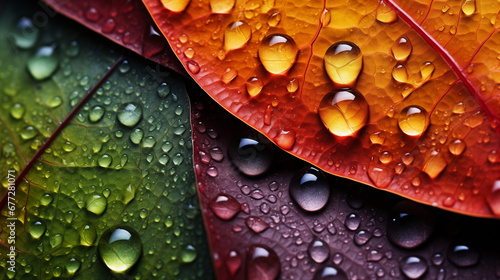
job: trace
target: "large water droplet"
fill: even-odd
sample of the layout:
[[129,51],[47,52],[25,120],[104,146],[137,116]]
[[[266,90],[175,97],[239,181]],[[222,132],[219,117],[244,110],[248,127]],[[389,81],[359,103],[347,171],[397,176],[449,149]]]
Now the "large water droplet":
[[347,274],[342,270],[339,268],[332,266],[327,266],[318,270],[315,274],[313,280],[348,280]]
[[129,137],[132,143],[137,144],[138,144],[142,141],[144,134],[143,130],[139,128],[137,128],[131,133]]
[[400,268],[404,275],[410,279],[418,279],[422,277],[426,272],[428,268],[428,266],[425,259],[419,256],[406,256],[408,257],[403,258],[400,264]]
[[141,255],[142,249],[142,243],[139,235],[133,228],[126,226],[113,226],[104,232],[99,241],[98,248],[101,259],[111,271],[120,272],[124,272],[132,267],[137,261]]
[[324,56],[324,65],[327,73],[330,78],[336,85],[343,86],[353,86],[355,83],[362,67],[363,59],[361,51],[357,45],[351,42],[346,41],[342,41],[336,43],[329,47]]
[[99,166],[106,168],[109,167],[112,162],[112,157],[110,155],[106,154],[103,155],[103,156],[98,159],[98,162]]
[[466,16],[470,16],[475,13],[476,7],[475,0],[464,0],[463,4],[462,5],[462,11]]
[[466,145],[464,141],[459,139],[456,139],[449,144],[448,148],[451,154],[458,156],[462,154],[466,147]]
[[132,127],[136,125],[141,120],[143,111],[141,106],[137,103],[133,102],[129,102],[131,103],[126,103],[121,105],[118,111],[117,117],[119,122],[123,125],[128,127]]
[[249,40],[252,34],[250,25],[244,21],[238,21],[231,23],[226,27],[224,35],[224,48],[228,51],[238,49],[244,47]]
[[245,136],[236,138],[229,144],[227,152],[230,159],[235,166],[244,174],[250,176],[257,176],[262,174],[270,168],[273,158],[273,147],[270,141],[266,138],[262,136],[252,135]]
[[345,220],[345,225],[348,229],[353,230],[357,230],[359,227],[361,222],[361,218],[358,214],[354,213],[352,213],[348,215]]
[[188,244],[181,252],[181,261],[184,263],[189,263],[193,262],[196,258],[197,256],[197,252],[194,246]]
[[327,129],[333,134],[337,136],[348,136],[352,135],[363,127],[368,120],[369,110],[368,104],[362,94],[354,89],[342,89],[338,90],[334,90],[323,97],[318,109],[320,118]]
[[403,201],[394,206],[391,211],[387,226],[387,235],[390,241],[399,246],[405,248],[414,248],[419,246],[428,240],[433,231],[435,222],[430,212],[422,206],[411,202]]
[[80,261],[74,258],[71,258],[66,264],[66,269],[69,274],[72,275],[77,272],[80,267],[81,263]]
[[31,75],[37,80],[42,80],[47,78],[51,76],[56,70],[59,64],[59,60],[56,51],[56,45],[54,44],[50,46],[44,46],[40,47],[35,55],[28,60],[27,65],[28,70]]
[[264,245],[259,245],[255,244],[251,245],[247,252],[247,264],[246,275],[247,279],[255,279],[270,280],[277,279],[280,272],[281,265],[278,257],[276,253],[270,248]]
[[394,79],[398,82],[402,83],[406,83],[408,79],[408,75],[407,70],[405,66],[401,64],[397,64],[393,69],[392,75]]
[[401,37],[397,40],[396,40],[391,49],[393,55],[395,59],[399,61],[403,61],[407,59],[411,53],[412,51],[412,45],[410,41],[407,37]]
[[318,169],[314,167],[306,167],[294,175],[290,183],[289,189],[290,195],[303,210],[310,212],[318,211],[326,205],[330,196],[330,187],[324,174]]
[[33,25],[32,20],[27,17],[22,17],[17,23],[14,29],[10,34],[13,41],[16,46],[22,49],[28,49],[34,46],[39,37],[39,29]]
[[326,261],[329,258],[330,254],[330,247],[325,241],[317,239],[311,242],[308,248],[308,252],[311,258],[317,263],[322,263]]
[[259,47],[259,51],[258,52],[260,60],[264,67],[267,71],[273,74],[282,74],[287,72],[293,65],[295,63],[298,52],[298,49],[296,44],[292,38],[286,35],[278,34],[273,34],[268,36],[264,39]]
[[224,220],[229,220],[235,216],[241,209],[241,204],[233,197],[229,195],[221,193],[211,201],[210,200],[209,206],[215,214],[218,217]]
[[398,17],[395,11],[390,7],[383,1],[380,1],[379,7],[377,9],[376,13],[376,17],[377,21],[384,23],[391,23],[397,20]]
[[95,195],[89,195],[86,200],[86,208],[88,211],[97,215],[101,215],[105,210],[107,206],[107,200],[105,197],[98,194],[93,194]]
[[28,230],[32,237],[36,239],[38,239],[44,234],[46,230],[46,226],[44,222],[40,221],[35,221],[31,223],[30,223],[28,227]]
[[191,0],[161,0],[161,2],[165,8],[171,11],[176,12],[181,12],[185,10],[188,5],[190,1]]
[[399,116],[398,121],[398,125],[402,132],[409,136],[418,136],[422,135],[427,128],[429,123],[428,114],[424,109],[419,106],[408,106],[402,110]]
[[218,13],[220,14],[229,13],[234,6],[235,4],[235,0],[210,0],[210,6],[213,13]]
[[451,245],[448,249],[447,257],[448,255],[448,260],[457,266],[462,267],[467,267],[472,266],[478,263],[480,257],[480,253],[473,247],[467,244],[463,243],[458,243],[460,244]]
[[248,79],[246,83],[246,89],[248,93],[251,97],[254,97],[258,95],[261,91],[263,87],[263,83],[262,80],[257,77],[252,77]]
[[490,195],[487,198],[488,205],[492,212],[498,217],[500,217],[500,180],[496,180],[493,184]]
[[25,110],[25,106],[20,103],[16,103],[11,106],[10,111],[11,116],[15,119],[20,119],[24,116]]

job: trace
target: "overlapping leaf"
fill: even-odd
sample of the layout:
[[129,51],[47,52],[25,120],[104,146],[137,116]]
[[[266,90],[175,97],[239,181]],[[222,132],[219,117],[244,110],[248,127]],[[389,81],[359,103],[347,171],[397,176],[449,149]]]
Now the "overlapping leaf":
[[[183,82],[172,72],[164,70],[158,73],[148,64],[136,59],[127,59],[116,68],[108,69],[118,58],[117,49],[107,45],[105,41],[92,39],[89,35],[63,18],[52,18],[43,24],[37,24],[34,17],[40,10],[32,10],[25,4],[15,4],[10,0],[0,15],[1,37],[9,40],[0,40],[1,50],[0,93],[1,103],[0,122],[2,157],[0,164],[3,188],[0,195],[7,197],[8,174],[19,177],[25,169],[29,168],[15,191],[15,209],[9,209],[12,204],[3,199],[0,234],[1,246],[0,279],[52,279],[56,278],[95,279],[127,278],[148,279],[159,276],[181,279],[211,278],[211,268],[201,215],[199,210],[192,168],[188,101]],[[97,245],[105,231],[115,225],[130,227],[137,232],[141,240],[139,258],[133,267],[123,274],[113,274],[104,263],[102,252],[98,254]],[[55,132],[58,126],[76,108],[80,108],[77,113],[43,152],[31,168],[27,164]],[[95,92],[93,97],[80,107],[80,101],[107,71],[114,71]],[[8,270],[10,246],[15,246],[15,271]],[[11,234],[10,223],[15,223],[15,235]],[[133,254],[137,251],[128,251],[124,254]],[[116,250],[120,258],[124,253]],[[15,244],[10,243],[14,235]]]
[[[498,11],[493,1],[481,2],[471,16],[467,17],[456,7],[449,10],[461,18],[456,33],[462,44],[449,43],[448,53],[430,43],[432,37],[423,38],[419,34],[419,28],[438,37],[432,30],[439,30],[440,26],[420,20],[424,29],[413,23],[408,24],[410,18],[403,15],[404,10],[392,2],[387,4],[377,1],[194,1],[167,1],[145,0],[145,4],[172,47],[195,80],[219,103],[236,116],[260,131],[282,148],[297,156],[318,166],[328,172],[378,187],[418,201],[461,213],[490,217],[498,214],[498,196],[493,184],[500,177],[498,125],[496,58],[498,53],[493,17]],[[334,84],[325,71],[325,53],[334,43],[350,41],[360,48],[363,60],[361,73],[352,86],[366,98],[369,109],[367,125],[349,137],[337,137],[327,130],[318,115],[319,104],[326,94],[344,85]],[[263,61],[273,59],[258,53],[266,36],[275,34],[291,37],[299,50],[292,68],[281,74],[271,74],[263,65]],[[428,127],[421,135],[409,136],[399,128],[398,119],[403,117],[408,106],[417,106],[427,112]],[[403,8],[410,10],[415,17],[438,20],[436,12],[441,4],[436,2],[426,17],[426,4],[406,1]],[[411,45],[409,56],[400,57],[394,52],[402,38]],[[470,21],[482,23],[474,27],[468,25]],[[452,62],[463,68],[449,67]],[[459,50],[463,48],[467,58],[463,57]],[[464,71],[466,79],[460,79]]]

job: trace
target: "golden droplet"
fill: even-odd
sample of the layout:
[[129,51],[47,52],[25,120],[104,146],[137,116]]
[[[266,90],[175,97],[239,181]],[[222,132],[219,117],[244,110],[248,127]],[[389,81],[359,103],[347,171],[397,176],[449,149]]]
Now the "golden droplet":
[[490,208],[494,215],[495,215],[500,218],[500,180],[496,180],[493,184],[490,195],[487,198],[488,204]]
[[402,157],[402,159],[401,157],[403,163],[408,166],[409,165],[413,163],[414,159],[414,157],[412,153],[405,153]]
[[188,4],[189,4],[190,0],[161,0],[161,2],[165,8],[173,12],[180,12],[184,11]]
[[452,108],[452,112],[456,114],[461,114],[465,112],[465,106],[463,102],[459,102],[459,103],[454,104]]
[[184,50],[184,56],[189,59],[192,59],[194,56],[195,52],[193,48],[186,48],[188,49]]
[[392,8],[387,5],[382,1],[381,1],[379,6],[377,9],[376,14],[376,18],[379,22],[386,23],[391,23],[397,20],[398,17],[396,13]]
[[210,6],[213,13],[224,14],[228,13],[231,11],[235,4],[235,0],[210,0]]
[[324,65],[327,73],[330,78],[336,85],[345,86],[353,86],[361,70],[363,61],[361,52],[358,46],[352,42],[342,41],[336,43],[329,47],[325,54],[324,61]]
[[391,153],[386,151],[382,153],[379,157],[379,161],[384,164],[388,164],[388,163],[392,162],[392,160],[393,158]]
[[500,162],[500,155],[496,150],[492,150],[488,155],[488,161],[491,163],[496,163]]
[[226,51],[228,51],[241,48],[246,45],[249,40],[251,36],[251,28],[249,24],[243,21],[238,21],[231,23],[227,26],[225,30],[224,41],[224,47]]
[[482,111],[478,111],[473,114],[465,119],[464,122],[465,125],[471,128],[474,128],[479,126],[483,123],[484,119],[484,115]]
[[402,83],[406,83],[408,79],[408,74],[405,66],[401,64],[397,64],[393,69],[392,75],[394,79],[398,82]]
[[321,17],[320,19],[323,26],[328,26],[331,20],[331,13],[328,9],[324,9],[321,15]]
[[474,13],[476,9],[475,0],[464,0],[463,4],[462,5],[462,11],[466,16],[470,16]]
[[226,84],[230,83],[232,81],[236,78],[238,74],[237,70],[231,67],[227,67],[229,68],[226,68],[221,78],[222,82]]
[[457,27],[455,26],[451,26],[449,31],[451,35],[455,35],[457,30]]
[[412,51],[412,45],[409,39],[403,36],[404,37],[401,37],[397,40],[395,42],[391,48],[392,53],[395,59],[399,61],[404,61],[408,58]]
[[433,151],[430,156],[426,161],[423,166],[422,171],[428,174],[431,179],[435,179],[445,168],[447,165],[447,163],[445,159],[442,154],[435,151]]
[[272,13],[269,17],[267,22],[269,26],[274,27],[278,25],[280,23],[281,19],[281,14],[278,12]]
[[363,127],[366,123],[368,119],[369,107],[363,95],[354,89],[342,89],[338,90],[335,90],[324,96],[319,106],[319,116],[326,128],[333,134],[337,136],[348,136],[352,135]]
[[287,90],[289,93],[293,93],[297,91],[299,86],[299,84],[298,80],[294,78],[295,79],[290,80],[287,86]]
[[409,136],[418,136],[422,135],[427,128],[429,123],[428,116],[427,112],[422,108],[418,106],[408,106],[402,110],[398,119],[398,125],[402,132]]
[[422,67],[421,69],[421,73],[422,81],[425,81],[429,79],[433,73],[435,69],[435,67],[433,63],[431,62],[425,62]]
[[297,46],[292,38],[286,35],[278,34],[273,34],[268,36],[264,39],[259,47],[259,51],[258,52],[260,60],[264,67],[267,71],[273,74],[283,74],[287,72],[293,65],[295,63],[298,52]]
[[263,83],[262,80],[256,77],[252,77],[248,79],[246,83],[246,89],[248,93],[251,97],[254,97],[258,95],[261,91],[263,87]]
[[466,147],[466,146],[465,142],[459,139],[457,139],[455,140],[449,144],[448,148],[451,154],[458,156],[462,154]]

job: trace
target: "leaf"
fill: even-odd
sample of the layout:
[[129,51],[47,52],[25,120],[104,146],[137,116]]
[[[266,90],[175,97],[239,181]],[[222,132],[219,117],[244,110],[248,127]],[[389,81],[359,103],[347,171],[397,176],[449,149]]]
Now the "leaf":
[[[191,94],[194,150],[194,161],[201,204],[213,252],[218,279],[273,279],[449,279],[455,277],[462,279],[494,279],[498,277],[499,245],[495,240],[500,233],[499,220],[478,219],[440,210],[434,207],[424,206],[389,193],[381,192],[360,184],[331,175],[323,176],[321,171],[311,171],[310,165],[283,152],[278,147],[266,146],[266,138],[226,113],[219,110],[217,104],[202,94]],[[272,164],[248,177],[249,170],[255,170],[269,160]],[[320,210],[311,210],[311,201],[320,206]],[[240,146],[239,153],[234,153],[234,144]],[[303,176],[304,167],[308,175]],[[320,196],[326,190],[330,193]],[[241,141],[242,136],[248,140]]]
[[[394,2],[364,1],[335,2],[301,1],[171,1],[144,0],[148,10],[181,61],[199,85],[227,110],[262,133],[282,148],[330,173],[355,180],[423,203],[466,214],[485,217],[499,216],[498,191],[494,183],[500,178],[498,89],[497,58],[500,52],[497,43],[498,31],[490,24],[497,21],[498,3],[494,1],[481,2],[470,17],[459,9],[460,3],[448,4],[406,1],[401,8]],[[452,5],[448,11],[457,21],[450,20],[450,25],[458,22],[456,34],[449,40],[439,35],[443,19],[442,5]],[[405,13],[406,9],[417,19],[415,23]]]
[[151,60],[185,75],[186,73],[183,67],[173,53],[167,42],[159,32],[142,4],[138,1],[123,0],[107,1],[82,1],[52,0],[45,0],[52,8],[48,7],[40,1],[41,7],[51,16],[60,13],[65,15],[121,45]]
[[[2,109],[0,113],[1,148],[2,198],[0,245],[1,260],[0,273],[2,279],[43,279],[64,278],[87,279],[148,279],[159,276],[178,279],[212,278],[212,270],[196,193],[192,162],[188,101],[183,79],[171,71],[163,69],[158,73],[147,63],[134,57],[121,62],[120,50],[79,29],[65,19],[52,17],[44,24],[37,24],[36,17],[42,10],[10,0],[0,14],[0,37],[10,40],[0,40],[0,96]],[[11,245],[15,247],[14,271],[10,270]],[[106,242],[118,236],[119,240],[106,247]],[[112,273],[108,266],[119,272],[131,266],[125,273]],[[107,235],[117,231],[113,238]]]

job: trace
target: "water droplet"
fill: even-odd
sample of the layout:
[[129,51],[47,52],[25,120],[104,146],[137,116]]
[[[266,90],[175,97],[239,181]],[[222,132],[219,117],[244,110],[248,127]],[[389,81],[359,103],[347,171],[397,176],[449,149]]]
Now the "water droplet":
[[166,83],[164,82],[159,85],[157,89],[157,93],[160,98],[164,98],[169,95],[171,91],[170,86]]
[[370,232],[363,230],[361,230],[357,232],[354,237],[354,243],[359,246],[365,245],[371,238],[372,236]]
[[330,46],[326,52],[324,58],[324,66],[329,77],[337,86],[352,86],[354,85],[361,70],[363,61],[361,51],[357,45],[351,42],[345,41],[341,41]]
[[44,234],[46,230],[46,226],[44,222],[40,221],[35,221],[31,223],[30,223],[28,227],[28,230],[32,237],[36,239],[38,239]]
[[422,135],[427,128],[429,123],[428,115],[426,111],[422,108],[418,106],[408,106],[402,110],[398,119],[398,125],[402,132],[409,136],[418,136]]
[[24,116],[25,110],[25,106],[20,103],[16,103],[11,106],[10,111],[11,116],[15,119],[20,119]]
[[317,263],[322,263],[326,261],[329,258],[330,254],[330,247],[325,241],[317,239],[311,242],[308,248],[308,252],[311,258]]
[[345,220],[345,225],[348,229],[353,230],[353,231],[358,229],[360,225],[361,221],[361,217],[358,215],[354,213],[352,213],[348,215]]
[[493,213],[498,217],[500,217],[500,180],[496,180],[493,184],[490,195],[487,198],[488,205]]
[[244,21],[238,21],[231,23],[226,27],[224,37],[224,47],[226,51],[238,49],[244,47],[250,39],[252,32],[250,25]]
[[422,206],[408,201],[403,201],[394,206],[391,211],[387,226],[387,235],[390,241],[399,246],[405,248],[414,248],[419,246],[428,240],[433,231],[434,227],[435,221],[430,212]]
[[21,17],[17,23],[14,29],[10,34],[14,44],[19,48],[24,49],[28,49],[33,47],[38,39],[40,33],[38,28],[34,26],[32,20],[27,17]]
[[241,204],[233,197],[229,195],[221,193],[210,202],[209,206],[218,218],[225,220],[229,220],[235,216],[241,209]]
[[492,163],[496,163],[500,161],[500,157],[499,153],[495,150],[493,150],[488,154],[488,158],[487,156],[489,162]]
[[261,91],[263,87],[263,83],[262,80],[256,77],[252,77],[248,79],[246,83],[246,89],[248,93],[251,97],[254,97],[258,95]]
[[101,215],[105,210],[107,206],[107,200],[105,197],[98,194],[94,194],[92,195],[88,195],[87,199],[86,200],[86,208],[88,211],[93,213],[97,215]]
[[35,127],[31,126],[26,126],[25,128],[20,131],[20,135],[22,139],[27,140],[34,138],[38,133],[38,132]]
[[404,61],[408,58],[412,51],[412,45],[410,41],[407,37],[401,37],[397,40],[396,40],[391,49],[393,55],[396,60],[400,61]]
[[128,127],[132,127],[138,124],[139,121],[141,120],[143,111],[141,106],[138,103],[132,102],[128,103],[126,103],[121,105],[118,111],[117,117],[119,122],[123,125]]
[[449,31],[451,35],[455,35],[457,31],[457,27],[455,26],[451,26]]
[[89,120],[94,123],[100,121],[103,117],[105,113],[105,108],[99,105],[96,105],[92,107],[89,113]]
[[112,157],[110,155],[106,154],[103,155],[103,156],[98,159],[98,162],[99,166],[104,167],[104,168],[109,167],[112,162]]
[[431,62],[425,62],[423,66],[421,68],[421,73],[422,81],[425,81],[429,79],[433,73],[435,69],[435,67],[433,63]]
[[305,211],[312,212],[321,210],[328,202],[330,195],[330,187],[325,176],[322,171],[314,167],[306,167],[294,175],[290,183],[289,189],[290,195],[299,206]]
[[384,164],[388,164],[388,163],[392,162],[393,158],[391,153],[386,151],[384,152],[382,152],[379,157],[379,161]]
[[457,266],[462,267],[467,267],[472,266],[478,263],[480,257],[480,253],[473,247],[467,244],[463,243],[452,245],[449,246],[447,256],[448,256],[448,260]]
[[413,163],[414,159],[414,157],[412,153],[405,153],[401,158],[404,164],[408,166],[409,165]]
[[181,261],[184,263],[189,263],[193,262],[196,258],[197,256],[197,252],[194,246],[188,244],[181,252]]
[[298,52],[297,46],[292,38],[286,35],[278,34],[273,34],[266,37],[261,43],[258,53],[260,60],[264,67],[267,71],[273,74],[283,74],[287,72],[293,65],[295,63]]
[[247,260],[246,279],[263,279],[270,280],[277,279],[279,275],[281,266],[279,258],[275,252],[270,248],[264,245],[259,245],[255,244],[251,245],[247,252]]
[[337,136],[348,136],[352,135],[363,127],[366,123],[368,119],[368,113],[369,109],[368,104],[362,94],[354,89],[342,89],[338,90],[334,90],[323,97],[318,109],[320,118],[327,129],[333,134]]
[[380,4],[376,11],[376,18],[379,22],[386,23],[391,23],[397,20],[398,17],[395,11],[390,7],[383,1],[380,1]]
[[410,279],[418,279],[422,277],[426,272],[428,268],[428,266],[425,259],[419,256],[408,256],[403,258],[400,264],[400,268],[404,275]]
[[138,144],[142,141],[144,134],[143,130],[139,128],[137,128],[132,132],[131,133],[129,137],[132,143],[137,144]]
[[401,64],[397,64],[393,69],[392,75],[394,79],[398,82],[402,83],[406,83],[408,79],[408,75],[407,70],[405,66]]
[[235,0],[210,0],[210,6],[213,13],[223,14],[228,13],[232,10],[235,4]]
[[330,10],[326,9],[325,8],[322,12],[320,20],[323,26],[328,26],[330,24],[331,20],[331,14]]
[[242,262],[241,256],[240,255],[237,251],[231,250],[228,254],[227,258],[226,259],[226,265],[232,277],[233,276],[234,276],[241,266]]
[[268,226],[266,222],[260,218],[258,217],[250,216],[245,219],[245,222],[248,227],[249,228],[256,233],[258,233],[262,232],[268,228]]
[[41,206],[42,205],[46,206],[48,205],[52,202],[53,198],[50,194],[47,193],[43,195],[40,199]]
[[227,152],[230,159],[235,166],[244,174],[250,176],[257,176],[262,174],[270,168],[273,158],[273,147],[268,139],[259,135],[244,135],[246,136],[236,138],[229,144]]
[[130,72],[131,67],[130,63],[127,61],[129,60],[125,60],[121,63],[120,63],[118,68],[119,72],[123,74],[128,72],[129,70]]
[[43,80],[51,76],[56,70],[58,68],[59,62],[58,56],[56,52],[56,45],[54,44],[50,46],[44,46],[40,47],[35,55],[28,60],[27,65],[28,70],[31,75],[37,80]]
[[464,0],[463,4],[462,5],[462,11],[466,16],[470,16],[474,13],[476,9],[475,0]]
[[387,188],[393,180],[393,176],[394,176],[393,172],[390,168],[382,166],[370,166],[367,171],[369,177],[376,187],[381,188]]
[[268,19],[267,22],[270,27],[275,27],[280,23],[281,19],[281,14],[278,12],[274,12],[276,13],[271,14]]
[[451,154],[458,156],[462,154],[466,147],[466,146],[465,142],[459,139],[456,139],[449,144],[448,148]]
[[86,246],[92,246],[95,241],[97,238],[97,234],[96,229],[94,225],[89,223],[82,226],[80,230],[80,241],[81,245]]
[[192,48],[188,48],[183,51],[185,52],[183,52],[185,57],[189,59],[192,59],[193,58],[195,54],[195,50]]
[[95,8],[93,7],[89,7],[85,12],[85,18],[90,21],[92,22],[96,22],[100,19],[100,15],[99,11]]
[[347,274],[342,270],[339,268],[331,266],[327,266],[318,270],[315,274],[313,280],[348,280]]
[[226,68],[221,78],[221,81],[225,84],[227,84],[234,80],[237,77],[238,73],[236,69],[232,67],[227,67],[229,68]]
[[291,130],[281,130],[279,134],[274,138],[274,140],[279,147],[285,150],[291,150],[293,147],[295,143],[296,135],[295,131]]
[[139,235],[133,228],[126,226],[113,226],[104,232],[99,241],[98,248],[101,259],[110,270],[117,272],[124,272],[131,268],[138,260],[141,255],[142,249],[142,243]]
[[108,33],[106,34],[112,33],[116,26],[116,21],[112,18],[108,18],[104,23],[102,26],[101,31],[104,33]]
[[190,1],[191,0],[161,0],[161,2],[165,8],[173,12],[181,12],[185,10],[188,5]]
[[200,69],[200,66],[195,62],[190,60],[190,61],[187,62],[188,69],[191,73],[195,74],[199,73]]
[[422,171],[429,175],[430,179],[435,179],[445,168],[447,165],[447,163],[445,159],[442,154],[435,151],[433,151],[426,160],[422,169]]
[[299,84],[298,80],[296,79],[292,79],[292,81],[291,79],[287,85],[287,91],[290,93],[294,93],[298,90]]
[[67,262],[66,267],[66,269],[69,274],[72,275],[77,272],[80,267],[81,263],[80,261],[74,258],[72,258]]

